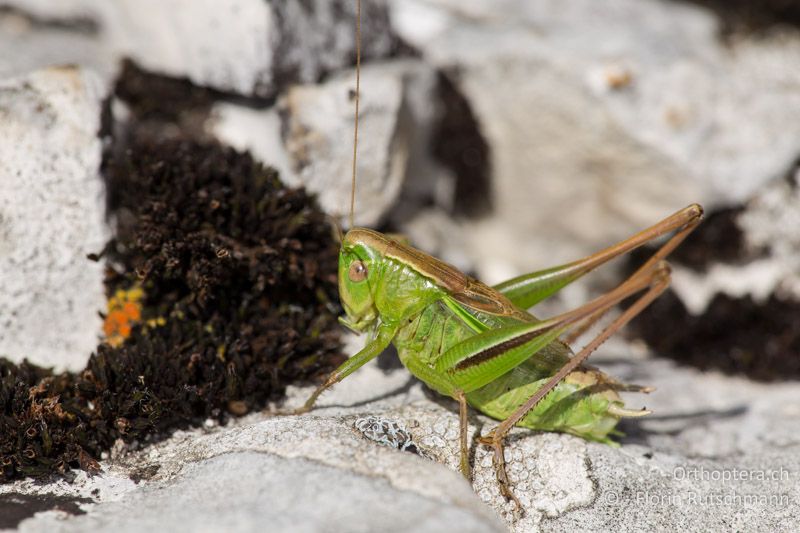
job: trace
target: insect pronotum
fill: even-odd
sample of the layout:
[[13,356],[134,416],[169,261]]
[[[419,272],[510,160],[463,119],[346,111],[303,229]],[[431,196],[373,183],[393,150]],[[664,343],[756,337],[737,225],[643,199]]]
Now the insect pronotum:
[[[365,347],[336,369],[295,414],[311,411],[320,394],[364,365],[393,343],[404,366],[431,389],[456,400],[460,407],[460,467],[465,477],[470,478],[467,426],[468,406],[501,422],[478,442],[493,449],[493,465],[502,495],[520,504],[510,488],[504,462],[504,439],[514,426],[569,433],[592,441],[611,442],[610,435],[621,418],[646,415],[650,411],[625,409],[619,391],[650,392],[646,387],[621,383],[599,371],[582,365],[592,352],[645,308],[669,286],[670,270],[664,260],[702,220],[703,209],[695,203],[621,242],[577,261],[518,277],[490,287],[435,258],[374,230],[352,227],[355,197],[361,52],[361,0],[357,1],[356,29],[356,75],[353,164],[349,230],[341,240],[338,272],[340,297],[346,316],[339,320],[352,330],[372,334]],[[639,269],[611,291],[577,308],[543,321],[526,310],[604,263],[660,237],[672,234]],[[568,344],[624,299],[636,299],[575,355]]]

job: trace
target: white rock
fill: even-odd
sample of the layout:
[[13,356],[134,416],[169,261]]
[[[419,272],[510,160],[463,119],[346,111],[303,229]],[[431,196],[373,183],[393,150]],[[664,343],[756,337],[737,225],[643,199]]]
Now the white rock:
[[737,298],[751,296],[755,302],[763,304],[787,278],[796,279],[796,271],[788,271],[792,264],[775,257],[752,261],[743,265],[733,265],[722,263],[713,263],[707,271],[699,273],[684,267],[674,268],[672,287],[692,315],[701,315],[717,294],[722,293]]
[[[386,374],[370,363],[323,396],[312,414],[296,417],[265,417],[257,413],[226,426],[177,433],[171,439],[120,457],[93,480],[80,473],[75,484],[42,485],[26,481],[0,487],[0,494],[24,493],[96,498],[97,505],[84,507],[87,515],[65,518],[51,513],[38,515],[22,523],[21,531],[46,531],[57,523],[60,530],[73,531],[95,528],[130,531],[157,526],[153,521],[171,516],[182,524],[210,524],[209,528],[237,527],[249,531],[270,522],[279,532],[289,523],[297,530],[320,531],[320,524],[347,524],[332,529],[354,531],[387,529],[399,519],[424,531],[440,528],[437,513],[472,531],[496,531],[494,512],[515,532],[595,530],[641,531],[642,527],[671,530],[678,528],[709,530],[739,523],[739,528],[789,531],[798,518],[800,459],[800,392],[794,384],[755,384],[746,380],[681,368],[665,360],[615,358],[599,363],[611,376],[657,386],[646,402],[655,414],[621,428],[629,434],[618,448],[587,442],[572,436],[515,429],[506,449],[513,489],[526,509],[523,517],[499,495],[489,450],[475,444],[472,489],[458,473],[458,435],[448,435],[450,428],[459,426],[456,402],[434,401],[403,370]],[[376,416],[406,427],[424,456],[384,447],[364,437],[353,425],[364,416]],[[738,494],[764,498],[745,505],[696,503]],[[487,432],[495,423],[480,416],[470,418],[469,435]],[[286,407],[300,406],[312,388],[292,388]],[[124,480],[125,472],[153,470],[154,476],[137,485]],[[643,400],[641,394],[630,394],[633,407]],[[433,436],[441,445],[425,447]],[[740,473],[745,470],[753,474],[746,480]],[[348,502],[341,509],[330,502]]]
[[146,530],[290,532],[345,531],[353,532],[400,531],[441,532],[457,524],[460,532],[500,532],[504,530],[497,521],[479,512],[480,504],[475,497],[472,509],[468,504],[471,494],[461,502],[445,502],[393,487],[385,479],[351,472],[301,459],[286,459],[275,455],[256,452],[234,452],[187,465],[175,480],[143,487],[121,502],[100,504],[88,514],[67,520],[51,515],[25,521],[18,530],[22,532],[48,531],[54,528],[62,531],[113,530],[119,532],[138,532]]
[[[291,185],[303,185],[319,195],[321,205],[327,212],[338,215],[346,225],[350,202],[353,143],[353,124],[354,102],[349,95],[355,84],[355,72],[347,69],[322,84],[291,86],[280,99],[276,108],[259,111],[228,103],[215,105],[208,128],[220,139],[240,149],[250,150],[259,160],[278,169],[283,180]],[[424,115],[419,103],[420,93],[429,94],[433,86],[434,72],[416,60],[366,65],[361,72],[362,91],[360,106],[358,166],[356,193],[356,225],[374,225],[396,201],[407,172],[408,157],[418,143]]]
[[43,21],[90,19],[98,18],[99,10],[102,3],[95,0],[3,0],[2,4],[18,11],[29,14]]
[[766,187],[755,196],[738,219],[738,223],[742,227],[747,244],[754,250],[768,250],[771,259],[779,273],[774,279],[773,291],[794,295],[795,299],[800,299],[800,170],[795,170],[794,175],[785,180],[778,180]]
[[[93,21],[99,30],[90,43],[74,43],[64,37],[57,41],[65,45],[62,50],[52,49],[51,60],[99,63],[105,67],[125,57],[131,58],[146,69],[174,77],[185,77],[198,85],[249,96],[274,97],[280,86],[293,82],[313,82],[331,70],[351,64],[354,51],[355,3],[348,0],[328,0],[319,2],[247,0],[120,0],[112,3],[102,0],[35,0],[6,0],[4,4],[43,20],[64,22],[62,33],[70,34],[70,25],[77,20]],[[363,21],[364,56],[378,57],[387,55],[393,47],[393,38],[389,31],[385,3],[379,0],[365,1]],[[39,53],[58,32],[38,32],[43,36],[29,54],[38,60]],[[99,58],[94,58],[80,48],[90,46]],[[113,69],[108,78],[113,78]]]
[[140,0],[124,0],[115,3],[115,9],[109,9],[106,21],[109,35],[115,42],[121,53],[129,55],[144,68],[177,77],[187,77],[196,84],[244,94],[267,94],[273,92],[272,77],[274,47],[278,38],[274,11],[270,4],[262,0]]
[[730,264],[721,262],[712,263],[705,272],[698,273],[683,267],[676,268],[673,273],[673,288],[692,314],[701,314],[717,293],[723,293],[735,298],[750,296],[757,303],[763,303],[774,294],[796,300],[800,299],[800,190],[800,171],[795,170],[794,174],[774,181],[761,189],[745,206],[735,220],[743,235],[745,254],[752,254],[756,257],[747,262]]
[[97,313],[105,308],[102,264],[89,261],[85,255],[101,251],[109,235],[104,221],[105,197],[99,171],[101,148],[97,132],[99,128],[100,101],[103,96],[99,80],[89,72],[72,68],[46,70],[0,83],[0,280],[0,354],[18,362],[26,357],[39,364],[75,369],[83,368],[98,339],[101,322]]
[[79,9],[81,2],[51,2],[47,0],[38,0],[34,2],[11,2],[18,10],[0,11],[0,50],[14,52],[0,54],[0,80],[26,74],[32,71],[60,65],[80,65],[96,71],[109,85],[116,71],[116,56],[91,22],[93,14]]
[[[46,27],[34,32],[35,40],[29,47],[28,69],[35,68],[34,59],[50,60],[50,66],[67,60],[91,65],[99,61],[81,52],[81,47],[91,47],[101,63],[115,65],[110,69],[104,69],[108,83],[114,78],[117,61],[128,56],[147,69],[177,77],[186,77],[197,84],[214,87],[224,91],[252,94],[271,87],[273,41],[277,41],[277,31],[272,9],[268,3],[260,0],[226,0],[222,2],[210,0],[157,0],[105,2],[101,0],[72,0],[66,3],[55,0],[37,0],[33,2],[9,0],[20,15],[27,14],[36,19],[62,22],[64,27],[59,31]],[[80,19],[91,21],[99,28],[94,36],[85,36],[89,42],[73,42],[80,33],[70,29],[70,25]],[[61,50],[48,45],[54,38],[62,46]]]
[[[390,3],[396,32],[423,52],[424,59],[449,71],[471,104],[490,146],[496,218],[468,229],[478,243],[472,250],[480,271],[522,272],[569,260],[631,234],[695,200],[711,207],[744,201],[772,179],[784,173],[796,156],[800,133],[800,38],[796,32],[768,38],[743,38],[728,45],[719,40],[716,17],[700,7],[650,0],[613,0],[600,6],[591,0],[503,1],[472,0],[468,2],[403,0]],[[424,13],[426,24],[417,22]]]

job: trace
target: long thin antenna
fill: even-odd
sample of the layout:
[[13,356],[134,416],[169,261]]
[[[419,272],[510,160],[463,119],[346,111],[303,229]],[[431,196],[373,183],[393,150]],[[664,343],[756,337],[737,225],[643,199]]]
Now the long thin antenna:
[[357,167],[357,157],[358,135],[360,88],[361,41],[361,0],[357,0],[356,25],[356,78],[355,101],[354,131],[353,154],[351,188],[351,197],[349,219],[349,225],[351,229],[354,225],[354,211]]

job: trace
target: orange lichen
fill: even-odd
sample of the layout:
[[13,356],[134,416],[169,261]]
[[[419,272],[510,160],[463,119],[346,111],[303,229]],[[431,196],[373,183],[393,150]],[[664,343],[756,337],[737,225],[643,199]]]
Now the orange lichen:
[[103,329],[107,342],[114,347],[120,346],[130,335],[133,326],[139,323],[141,319],[141,301],[144,295],[143,290],[139,287],[134,287],[128,290],[117,290],[113,296],[108,299],[106,318],[103,325]]

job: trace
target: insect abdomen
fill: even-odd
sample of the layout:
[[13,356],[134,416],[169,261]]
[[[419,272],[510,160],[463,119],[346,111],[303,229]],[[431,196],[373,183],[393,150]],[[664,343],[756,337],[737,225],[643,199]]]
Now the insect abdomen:
[[[609,405],[617,402],[622,405],[621,399],[606,381],[606,376],[597,370],[579,370],[570,374],[560,383],[532,410],[516,425],[532,429],[572,433],[590,440],[609,442],[608,435],[615,427],[619,418],[608,413]],[[531,365],[523,364],[491,383],[467,395],[469,402],[483,413],[499,420],[505,419],[547,382],[550,376],[538,376],[534,373],[530,373]],[[523,377],[527,372],[529,377]]]
[[[517,424],[532,429],[572,433],[591,440],[606,441],[619,419],[606,411],[613,402],[623,403],[616,392],[611,388],[605,375],[595,370],[580,370],[572,373]],[[416,377],[441,394],[452,396],[456,385],[447,379],[447,374],[432,370],[433,363],[452,346],[477,333],[441,302],[436,301],[425,308],[400,329],[394,341],[401,361]],[[510,415],[542,386],[558,370],[547,371],[532,361],[538,355],[533,355],[531,360],[525,362],[481,388],[467,394],[467,400],[472,407],[495,419],[502,420]],[[549,360],[567,360],[570,351],[563,345],[547,347]]]

